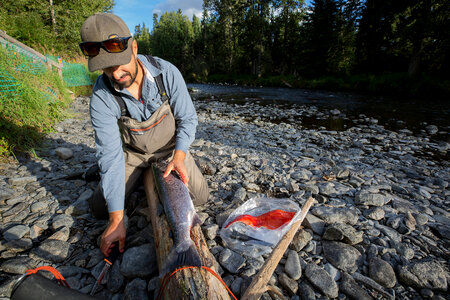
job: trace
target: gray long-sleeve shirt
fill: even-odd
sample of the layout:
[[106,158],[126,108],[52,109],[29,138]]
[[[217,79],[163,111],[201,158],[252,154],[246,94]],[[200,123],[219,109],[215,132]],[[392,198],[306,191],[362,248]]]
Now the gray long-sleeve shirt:
[[[120,107],[104,83],[99,76],[94,87],[90,103],[91,122],[95,131],[95,140],[97,148],[96,154],[101,176],[101,187],[110,212],[124,209],[125,185],[125,165],[119,128],[117,122],[121,116]],[[132,118],[141,122],[147,120],[159,108],[162,103],[154,77],[162,73],[164,84],[176,122],[176,142],[175,149],[187,152],[190,145],[194,140],[198,119],[184,80],[178,69],[170,63],[159,58],[154,57],[160,65],[160,69],[156,68],[142,55],[138,55],[138,58],[145,68],[145,77],[142,88],[142,102],[136,99],[125,89],[119,91]]]

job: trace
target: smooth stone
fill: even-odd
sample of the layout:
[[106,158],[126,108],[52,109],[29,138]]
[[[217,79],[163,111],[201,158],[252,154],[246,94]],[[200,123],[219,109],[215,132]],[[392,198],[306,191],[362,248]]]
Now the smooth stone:
[[62,262],[69,257],[72,251],[72,247],[70,244],[60,240],[47,239],[41,243],[38,247],[33,249],[31,253],[30,257],[37,259],[41,259],[47,261],[58,263]]
[[373,298],[362,288],[360,286],[350,275],[345,272],[343,272],[342,277],[342,279],[339,286],[339,291],[343,293],[353,300],[373,300]]
[[82,199],[76,201],[67,207],[67,209],[63,212],[67,215],[75,216],[75,217],[83,215],[89,213],[90,210],[88,201],[86,200],[82,200]]
[[375,222],[375,227],[378,229],[389,238],[394,241],[398,243],[400,243],[402,240],[402,235],[393,229],[383,225],[376,223]]
[[219,231],[219,226],[216,224],[212,224],[208,225],[203,228],[203,232],[206,238],[210,240],[214,240],[217,235],[218,229]]
[[62,228],[50,236],[48,239],[60,240],[61,241],[67,242],[68,238],[69,240],[70,233],[70,229],[66,227],[62,227]]
[[278,279],[280,284],[288,293],[291,296],[297,293],[298,288],[298,284],[297,281],[289,277],[287,274],[283,273],[278,277]]
[[427,215],[422,213],[420,214],[418,214],[415,219],[416,219],[417,224],[421,226],[425,225],[427,224],[429,220]]
[[150,275],[157,271],[156,256],[155,249],[153,244],[150,243],[135,247],[130,248],[124,252],[122,262],[120,268],[122,274],[126,277],[145,277]]
[[11,252],[17,253],[18,252],[22,252],[30,249],[33,247],[33,243],[31,239],[27,238],[20,238],[22,239],[13,240],[8,242],[4,244],[4,247]]
[[56,216],[55,216],[52,221],[52,228],[55,230],[57,230],[62,227],[66,227],[70,228],[74,225],[75,221],[75,219],[71,216],[64,214],[60,214]]
[[301,277],[302,273],[299,257],[297,252],[293,250],[289,250],[288,255],[284,268],[285,271],[292,279],[297,280]]
[[73,157],[73,151],[71,149],[63,147],[59,147],[55,149],[56,154],[60,159],[65,160],[69,159]]
[[316,300],[314,289],[307,281],[303,281],[299,283],[299,293],[301,297],[302,300]]
[[358,266],[362,261],[362,255],[358,250],[351,246],[341,242],[334,242],[322,241],[323,249],[324,253],[324,257],[335,267],[346,272],[352,273],[357,270]]
[[323,234],[326,223],[321,219],[317,217],[312,214],[307,214],[306,218],[305,218],[311,226],[312,231],[317,234],[321,236]]
[[[25,209],[29,206],[29,204],[24,202],[19,202],[21,203],[18,203],[6,211],[2,213],[2,216],[3,218],[11,216],[16,216]],[[4,221],[6,222],[5,219]]]
[[333,280],[337,281],[341,278],[340,271],[334,267],[331,263],[327,263],[323,266],[325,270],[326,271],[327,271],[333,279]]
[[147,283],[144,279],[136,278],[126,285],[124,293],[124,300],[148,300],[147,289]]
[[357,193],[355,199],[355,203],[361,205],[373,206],[377,206],[379,207],[389,202],[387,197],[384,195],[376,193],[371,193],[363,191],[359,193]]
[[319,207],[313,208],[311,212],[316,216],[323,220],[328,224],[337,223],[347,223],[351,225],[355,225],[358,220],[358,215],[354,211],[347,208],[338,208],[332,207],[323,206]]
[[32,212],[38,212],[44,210],[48,207],[48,203],[44,201],[40,201],[33,203],[30,208]]
[[108,275],[109,277],[107,281],[107,289],[113,293],[116,293],[120,291],[124,283],[124,277],[120,271],[120,264],[118,260],[116,260],[110,270]]
[[402,266],[398,267],[399,280],[403,285],[412,286],[418,288],[427,288],[435,290],[441,290],[446,291],[448,287],[446,271],[442,268],[440,264],[434,261],[424,261],[422,260]]
[[326,240],[337,241],[341,240],[346,243],[352,245],[357,244],[363,241],[363,231],[358,231],[351,226],[347,224],[343,223],[334,223],[336,224],[331,224],[326,228],[322,238]]
[[12,186],[23,186],[29,183],[38,181],[36,176],[28,176],[26,177],[10,178],[8,179],[8,183]]
[[18,257],[10,259],[5,261],[1,264],[0,269],[4,272],[14,274],[23,274],[29,269],[35,268],[37,264],[38,263],[34,260],[28,257],[22,256],[24,257]]
[[373,257],[369,262],[369,276],[374,280],[384,287],[389,288],[394,287],[397,281],[395,273],[392,267],[389,263],[378,257]]
[[28,233],[29,233],[30,229],[28,226],[24,225],[16,225],[3,232],[3,238],[7,241],[17,240],[20,239]]
[[336,283],[326,271],[322,268],[313,263],[309,263],[305,270],[305,276],[309,281],[314,286],[322,293],[331,298],[336,298],[338,295],[338,287]]
[[[8,200],[9,199],[14,196],[14,190],[13,190],[9,188],[2,187],[0,190],[0,201]],[[12,205],[11,203],[10,205]]]
[[219,263],[227,270],[231,273],[233,274],[237,274],[241,268],[245,265],[245,258],[241,255],[227,248],[225,248],[220,254],[219,259]]
[[385,211],[380,207],[373,207],[365,211],[364,212],[364,216],[367,218],[378,221],[384,219],[385,215]]
[[239,297],[240,295],[241,286],[243,281],[243,278],[239,277],[236,277],[231,284],[231,286],[230,287],[234,295]]
[[289,247],[291,249],[296,251],[297,252],[301,251],[312,239],[312,235],[311,234],[308,230],[302,229],[298,231],[297,231]]

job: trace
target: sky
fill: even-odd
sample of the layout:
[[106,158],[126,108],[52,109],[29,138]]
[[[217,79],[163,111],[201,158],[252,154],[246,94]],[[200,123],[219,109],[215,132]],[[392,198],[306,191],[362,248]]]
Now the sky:
[[[159,18],[164,12],[171,11],[176,11],[181,8],[183,15],[188,16],[191,21],[194,14],[201,19],[202,15],[202,8],[203,0],[115,0],[115,5],[112,12],[122,18],[128,26],[131,33],[134,34],[135,26],[144,23],[151,31],[153,26],[153,14],[157,13]],[[306,3],[310,3],[312,0],[307,0]]]
[[201,19],[203,0],[115,0],[115,5],[112,12],[122,18],[128,26],[132,34],[134,34],[135,26],[143,23],[151,30],[153,26],[153,14],[157,13],[159,17],[166,11],[176,11],[181,8],[183,15],[188,16],[191,21],[194,14]]

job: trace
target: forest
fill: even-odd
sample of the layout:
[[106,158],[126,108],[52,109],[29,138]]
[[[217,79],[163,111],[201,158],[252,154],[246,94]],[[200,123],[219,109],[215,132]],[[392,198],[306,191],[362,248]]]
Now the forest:
[[372,90],[383,89],[387,92],[426,93],[431,91],[448,93],[450,73],[448,54],[450,50],[450,2],[445,0],[316,0],[307,6],[303,0],[204,0],[202,18],[192,17],[192,21],[180,11],[167,12],[160,16],[153,15],[153,29],[141,24],[134,29],[141,52],[163,57],[177,65],[191,81],[228,81],[232,83],[253,83],[267,85],[283,85],[303,87],[320,87],[350,90]]
[[[244,84],[365,91],[379,93],[403,93],[415,95],[449,95],[450,85],[450,65],[448,55],[450,51],[450,0],[316,0],[306,4],[304,0],[203,0],[203,16],[185,16],[181,10],[153,16],[153,25],[151,29],[143,23],[131,29],[138,44],[140,53],[148,53],[169,60],[179,68],[189,82],[224,82]],[[79,29],[85,18],[95,12],[113,12],[114,1],[110,0],[7,0],[0,3],[0,28],[19,40],[44,52],[65,57],[80,58],[79,44]]]

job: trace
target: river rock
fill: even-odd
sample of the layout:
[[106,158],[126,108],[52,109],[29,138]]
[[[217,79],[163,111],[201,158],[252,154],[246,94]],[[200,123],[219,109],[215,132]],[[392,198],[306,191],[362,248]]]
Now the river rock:
[[377,193],[371,193],[366,191],[362,191],[356,195],[355,200],[356,203],[361,205],[374,206],[378,206],[378,207],[382,206],[388,202],[389,200],[387,197],[381,194]]
[[311,209],[311,213],[320,218],[329,224],[334,223],[347,223],[351,225],[355,225],[358,220],[358,215],[354,211],[347,208],[339,208],[322,206]]
[[62,262],[69,257],[73,249],[72,249],[71,245],[63,241],[57,240],[48,239],[43,241],[39,246],[31,251],[31,258],[39,259],[51,262],[58,263]]
[[17,225],[10,228],[3,233],[3,237],[6,241],[10,241],[20,239],[30,231],[30,229],[28,226],[24,225]]
[[409,286],[413,286],[419,288],[430,288],[430,289],[447,291],[447,278],[450,275],[442,268],[440,264],[434,261],[417,261],[404,266],[400,266],[398,271],[399,275],[399,281],[404,284]]
[[396,282],[397,282],[395,273],[393,269],[390,264],[383,260],[377,257],[375,257],[369,261],[369,276],[377,282],[383,286],[387,288],[391,288],[395,286]]
[[55,231],[61,228],[62,227],[66,227],[70,228],[74,225],[75,221],[75,219],[71,216],[64,214],[60,214],[53,218],[52,223],[52,227]]
[[361,231],[359,232],[351,226],[347,224],[343,223],[336,223],[334,224],[330,224],[326,229],[322,237],[322,238],[326,240],[337,241],[343,240],[342,241],[351,245],[357,244],[363,241],[363,232]]
[[5,261],[1,264],[0,269],[4,272],[14,274],[23,274],[29,269],[35,268],[38,262],[26,256],[22,256]]
[[308,230],[302,229],[298,231],[297,231],[289,247],[289,248],[294,250],[298,252],[302,250],[312,239],[312,235],[311,234]]
[[278,277],[279,282],[284,289],[288,291],[289,295],[291,296],[297,293],[298,288],[298,284],[297,281],[289,277],[287,274],[283,273]]
[[326,271],[322,268],[313,263],[309,263],[305,270],[305,275],[308,280],[321,292],[327,296],[331,298],[336,298],[338,295],[338,287],[336,283]]
[[364,213],[365,217],[370,219],[378,221],[384,219],[385,215],[385,211],[380,207],[373,207],[368,210],[365,210]]
[[350,299],[357,300],[373,300],[373,299],[364,289],[360,287],[352,277],[348,273],[344,272],[343,271],[342,278],[339,288],[339,291],[347,295]]
[[331,264],[337,268],[346,272],[352,273],[357,270],[357,265],[361,262],[362,258],[361,253],[353,247],[344,243],[340,242],[332,242],[322,241],[323,246],[324,256]]
[[125,289],[124,295],[124,299],[127,300],[144,300],[148,299],[147,292],[147,285],[146,281],[138,278],[134,278],[130,283],[128,283]]
[[27,238],[22,238],[20,239],[12,240],[8,242],[3,245],[8,251],[15,253],[27,251],[33,247],[33,243],[31,239]]
[[285,271],[292,279],[297,280],[301,277],[302,273],[302,269],[300,263],[300,262],[297,251],[291,250],[288,252],[288,256],[284,267]]
[[143,277],[151,275],[157,271],[156,256],[154,245],[150,244],[146,244],[128,249],[123,254],[122,262],[120,266],[120,270],[123,275],[130,278],[137,277]]
[[69,159],[73,157],[73,151],[71,149],[63,147],[58,147],[55,151],[57,155],[60,159],[65,160]]
[[317,217],[312,214],[308,213],[305,219],[307,220],[308,224],[310,224],[311,228],[313,232],[319,235],[322,235],[324,231],[324,228],[326,224],[323,220]]
[[238,272],[245,264],[245,258],[241,255],[227,248],[226,248],[220,253],[219,262],[226,270],[233,274],[239,273]]
[[120,291],[124,283],[124,277],[120,271],[120,264],[118,260],[116,260],[108,273],[107,287],[110,292],[115,293],[119,291]]

